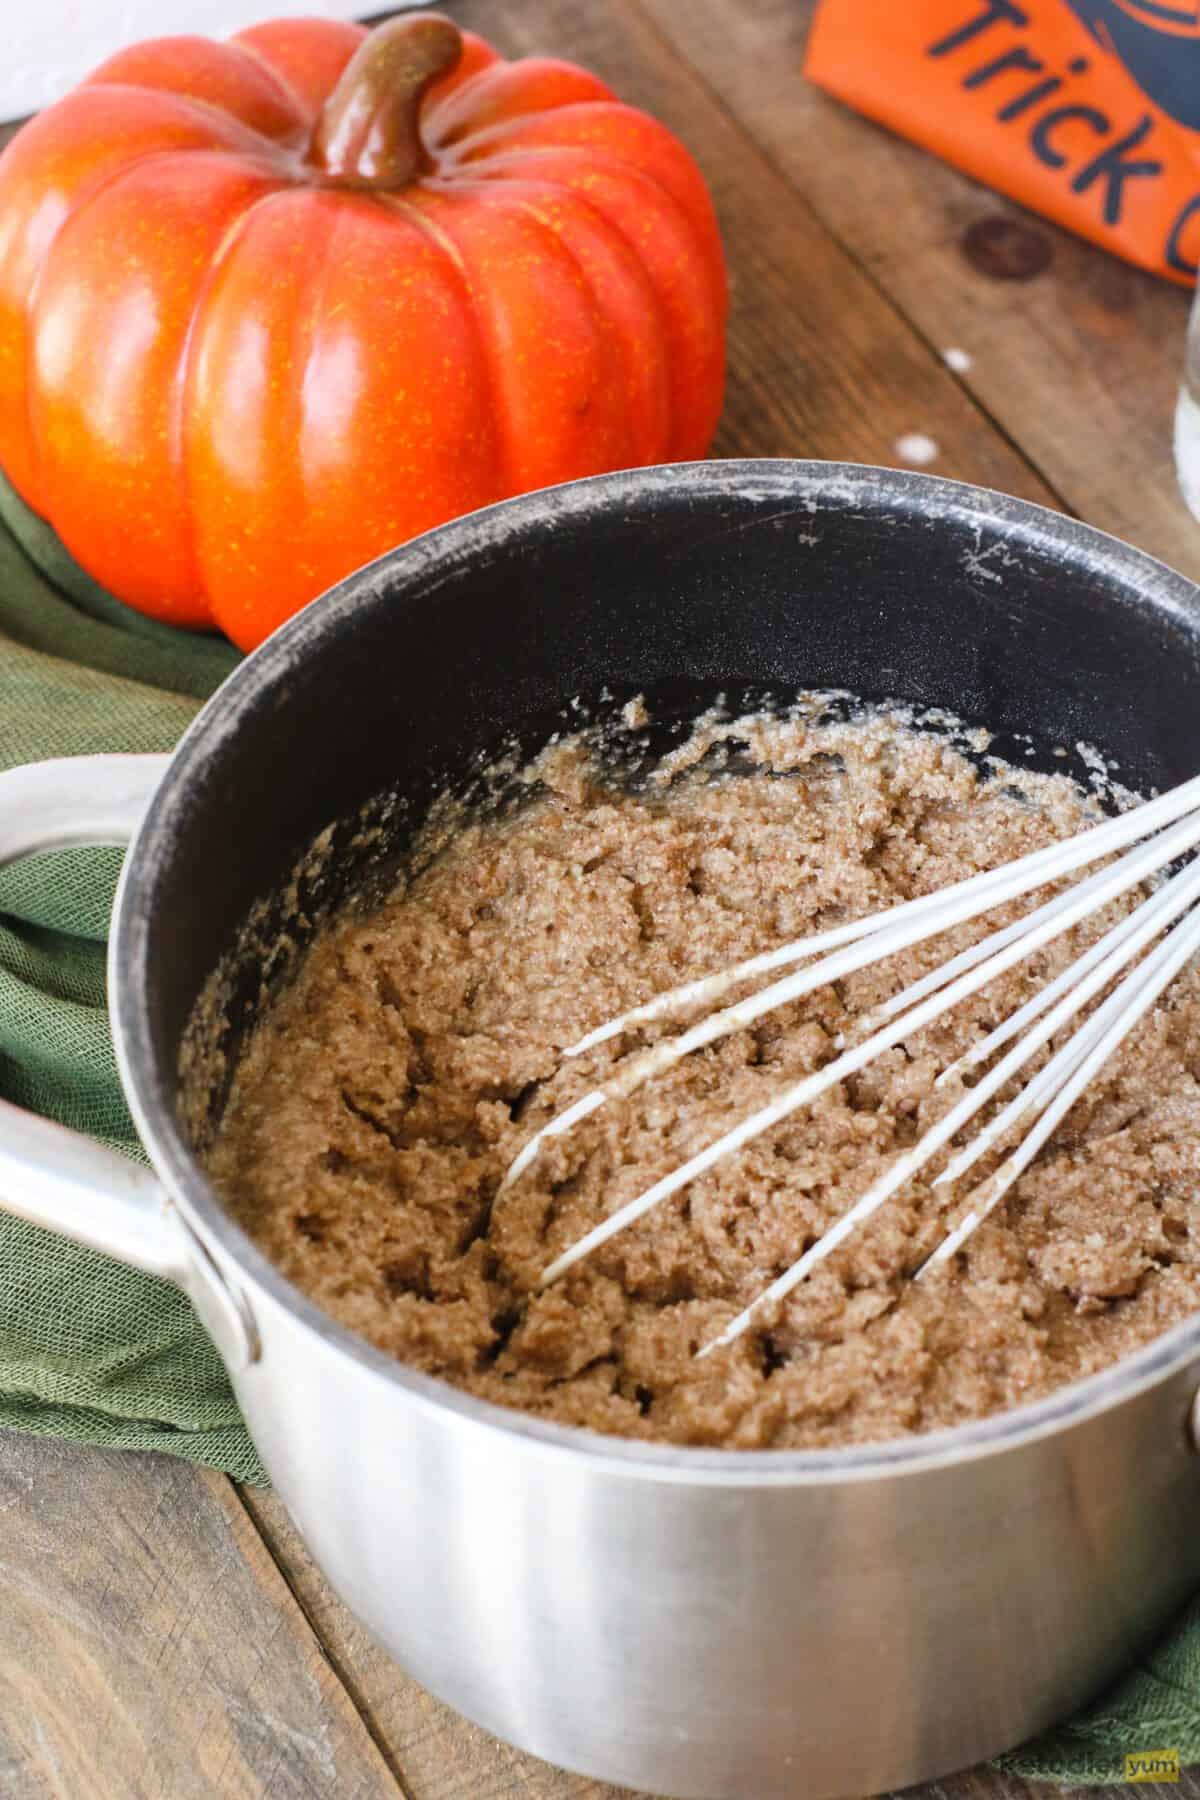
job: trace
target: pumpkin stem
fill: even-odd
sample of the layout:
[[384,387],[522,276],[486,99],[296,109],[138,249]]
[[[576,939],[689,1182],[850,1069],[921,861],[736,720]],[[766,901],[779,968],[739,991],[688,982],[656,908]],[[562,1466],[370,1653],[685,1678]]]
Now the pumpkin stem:
[[419,119],[423,97],[432,83],[456,65],[462,53],[462,34],[450,20],[433,12],[400,15],[374,28],[358,47],[324,105],[312,139],[312,158],[335,183],[366,189],[388,190],[402,187],[433,167],[420,135]]

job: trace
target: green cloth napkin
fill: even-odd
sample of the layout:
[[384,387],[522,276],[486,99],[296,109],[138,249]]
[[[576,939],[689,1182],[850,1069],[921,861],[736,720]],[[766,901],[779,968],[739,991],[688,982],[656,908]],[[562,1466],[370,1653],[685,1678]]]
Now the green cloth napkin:
[[997,1760],[1000,1767],[1031,1781],[1049,1781],[1076,1788],[1124,1782],[1124,1760],[1127,1753],[1175,1749],[1183,1766],[1200,1762],[1200,1601],[1195,1600],[1147,1655],[1092,1705],[1069,1722]]
[[[180,1455],[255,1482],[265,1479],[217,1357],[186,1300],[169,1286],[0,1213],[0,1427]],[[0,477],[0,768],[40,758],[100,751],[162,751],[172,747],[198,706],[239,659],[229,645],[155,624],[122,607],[77,568],[49,529],[24,509]],[[0,1093],[136,1156],[142,1155],[122,1099],[107,1029],[102,952],[120,854],[110,850],[77,850],[42,856],[0,872]],[[1183,1763],[1200,1761],[1200,1600],[1142,1663],[1075,1721],[1002,1760],[1003,1767],[1028,1778],[1079,1786],[1122,1781],[1125,1752],[1176,1748]]]
[[[114,1446],[171,1452],[259,1483],[265,1479],[219,1359],[186,1298],[171,1286],[0,1212],[0,1426]],[[230,645],[156,624],[120,605],[74,565],[48,527],[29,512],[0,478],[0,769],[43,758],[107,751],[171,750],[196,709],[239,659]],[[121,852],[88,848],[43,855],[0,870],[0,1095],[141,1158],[142,1153],[120,1091],[105,1009],[104,944]]]

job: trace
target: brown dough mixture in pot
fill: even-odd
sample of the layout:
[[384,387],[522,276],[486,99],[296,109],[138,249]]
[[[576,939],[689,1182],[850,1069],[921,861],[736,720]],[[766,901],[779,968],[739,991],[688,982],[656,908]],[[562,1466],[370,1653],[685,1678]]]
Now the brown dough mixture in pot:
[[[546,1146],[523,1179],[493,1205],[504,1169],[533,1131],[602,1078],[618,1057],[673,1028],[655,1025],[565,1062],[560,1052],[602,1021],[661,991],[812,930],[945,885],[1049,842],[1095,817],[1094,802],[1073,782],[991,763],[891,714],[847,724],[757,720],[705,725],[636,792],[612,785],[581,739],[552,745],[526,773],[530,798],[509,817],[463,820],[371,916],[349,911],[325,930],[252,1036],[209,1158],[211,1175],[253,1237],[285,1274],[344,1325],[406,1362],[489,1400],[557,1421],[636,1438],[742,1449],[827,1446],[908,1435],[1017,1406],[1120,1358],[1200,1306],[1200,970],[1191,967],[1135,1032],[1005,1202],[945,1268],[915,1287],[909,1278],[963,1209],[962,1192],[995,1165],[985,1161],[951,1196],[920,1181],[903,1191],[742,1340],[698,1362],[693,1355],[812,1242],[964,1089],[958,1076],[935,1092],[935,1076],[1067,962],[1096,930],[1056,943],[676,1195],[540,1293],[539,1272],[591,1226],[792,1081],[830,1059],[877,1002],[1012,915],[998,913],[813,995],[706,1049]],[[751,751],[721,762],[735,738]]]

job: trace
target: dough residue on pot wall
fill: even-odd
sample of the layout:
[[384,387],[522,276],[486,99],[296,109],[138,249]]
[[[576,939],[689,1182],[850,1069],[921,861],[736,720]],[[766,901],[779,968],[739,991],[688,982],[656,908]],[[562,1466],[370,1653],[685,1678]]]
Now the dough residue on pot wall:
[[215,1182],[266,1254],[333,1317],[398,1358],[485,1398],[547,1418],[626,1436],[741,1448],[831,1445],[907,1435],[1017,1406],[1121,1357],[1200,1305],[1200,974],[1192,967],[1127,1042],[1007,1200],[944,1271],[915,1287],[910,1277],[962,1210],[961,1191],[913,1183],[742,1340],[699,1362],[694,1354],[809,1245],[964,1091],[960,1075],[935,1089],[936,1076],[1056,972],[1117,912],[1039,954],[664,1203],[543,1292],[536,1285],[545,1266],[608,1214],[787,1085],[831,1059],[881,1000],[1014,914],[998,912],[760,1019],[549,1143],[517,1185],[495,1198],[505,1168],[537,1127],[603,1079],[619,1057],[673,1029],[664,1022],[567,1060],[561,1052],[601,1022],[667,988],[841,920],[938,888],[1072,832],[1094,817],[1094,799],[1072,782],[988,759],[985,739],[957,740],[892,713],[829,721],[809,706],[788,719],[711,717],[634,787],[613,782],[587,734],[554,742],[524,773],[525,803],[488,819],[441,808],[406,877],[372,913],[346,912],[323,931],[264,1015],[239,1065],[208,1162]]

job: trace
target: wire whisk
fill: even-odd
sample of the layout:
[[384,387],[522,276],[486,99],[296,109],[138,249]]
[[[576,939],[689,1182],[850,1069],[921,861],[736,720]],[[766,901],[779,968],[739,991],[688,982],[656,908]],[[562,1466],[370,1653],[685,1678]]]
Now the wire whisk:
[[692,1054],[804,995],[1102,861],[1107,865],[908,985],[869,1017],[870,1034],[780,1093],[603,1220],[552,1261],[538,1279],[544,1288],[690,1183],[1120,896],[1149,883],[1151,891],[1060,974],[937,1078],[992,1065],[912,1147],[896,1156],[882,1177],[696,1355],[705,1357],[742,1336],[956,1138],[1015,1076],[1093,1002],[1098,1002],[1040,1069],[951,1159],[932,1184],[947,1191],[1022,1120],[1027,1134],[988,1178],[966,1196],[966,1209],[915,1273],[917,1281],[951,1258],[1009,1191],[1120,1044],[1200,948],[1200,813],[1200,775],[1155,799],[1043,849],[944,889],[792,942],[677,987],[608,1021],[562,1052],[569,1059],[638,1028],[712,1003],[757,978],[793,971],[622,1061],[614,1074],[535,1131],[511,1163],[498,1190],[501,1196],[531,1168],[545,1144]]

